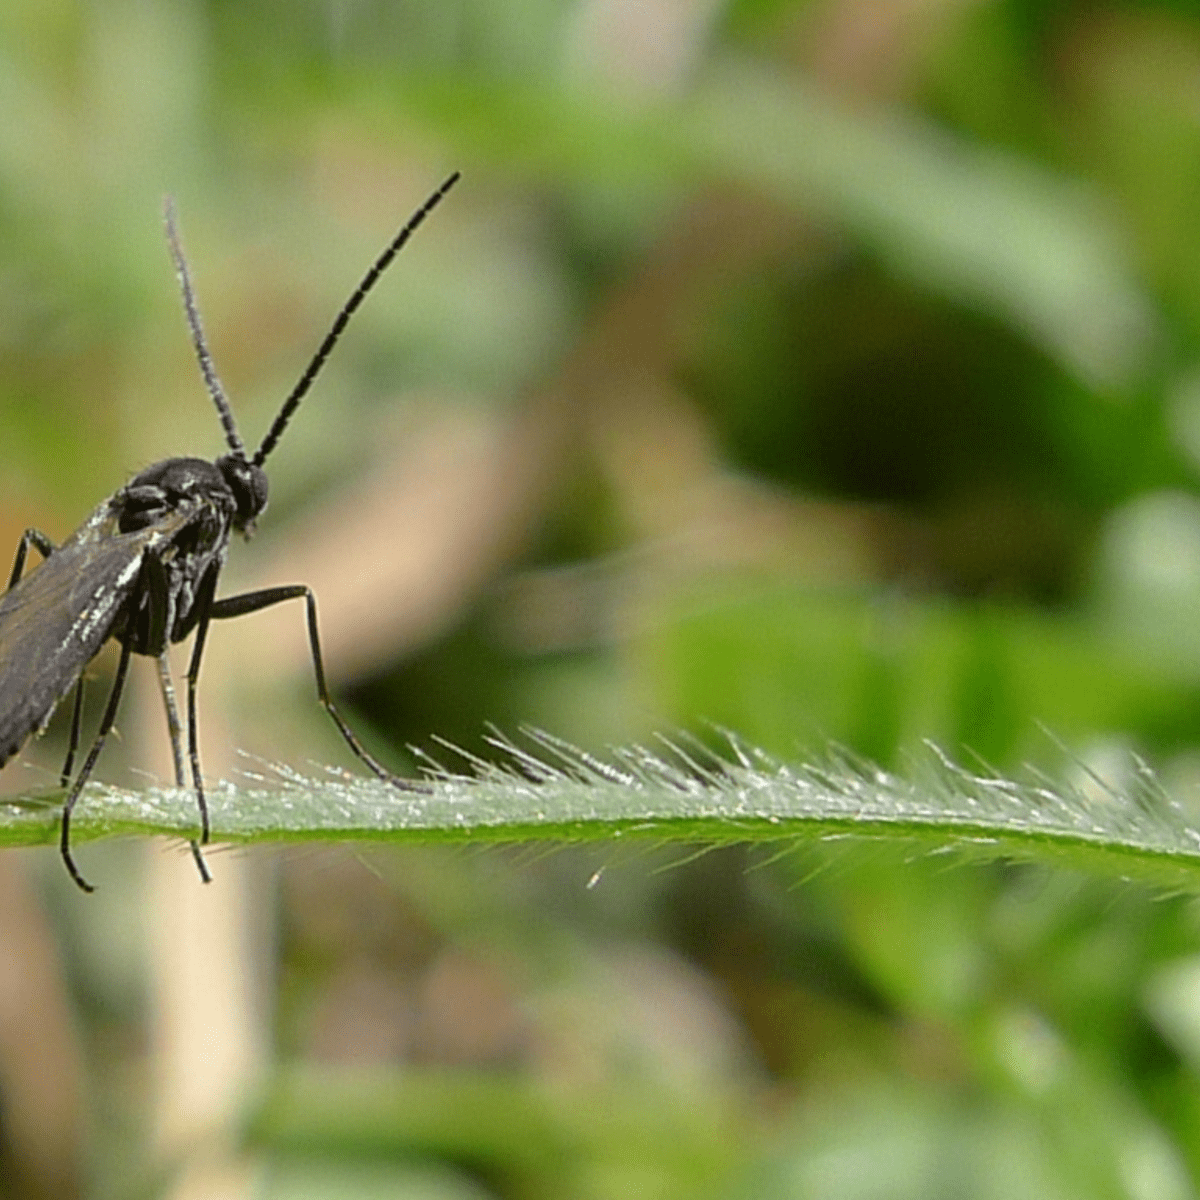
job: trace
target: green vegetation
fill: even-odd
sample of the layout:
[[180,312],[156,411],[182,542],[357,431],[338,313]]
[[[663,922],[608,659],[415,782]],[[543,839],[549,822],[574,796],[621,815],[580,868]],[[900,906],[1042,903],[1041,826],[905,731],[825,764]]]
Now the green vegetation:
[[[34,878],[34,902],[0,901],[0,936],[19,982],[0,1018],[0,1198],[164,1196],[207,1155],[239,1162],[271,1200],[390,1196],[618,1199],[1185,1198],[1200,1187],[1200,239],[1200,19],[1182,3],[924,5],[743,1],[729,5],[301,0],[21,3],[0,16],[0,548],[34,524],[59,540],[139,466],[174,453],[219,454],[221,437],[191,356],[159,224],[163,193],[175,194],[212,349],[248,441],[255,441],[360,271],[412,208],[454,167],[464,178],[353,324],[271,463],[272,504],[251,547],[233,547],[224,590],[305,580],[317,590],[334,689],[375,753],[433,788],[408,794],[362,779],[314,702],[299,610],[215,626],[199,694],[217,837],[252,848],[213,856],[212,910],[249,876],[257,890],[236,927],[253,1054],[218,1022],[233,969],[186,925],[202,982],[171,990],[161,877],[193,870],[140,835],[194,830],[192,797],[163,788],[163,726],[145,670],[73,827],[96,898],[76,897],[54,854],[62,718],[0,777],[0,845],[0,883]],[[185,1048],[231,1046],[253,1063],[204,1136],[187,1123]],[[200,991],[212,1023],[168,1014],[169,998]],[[111,663],[93,666],[92,724]],[[44,970],[23,944],[57,947]]]

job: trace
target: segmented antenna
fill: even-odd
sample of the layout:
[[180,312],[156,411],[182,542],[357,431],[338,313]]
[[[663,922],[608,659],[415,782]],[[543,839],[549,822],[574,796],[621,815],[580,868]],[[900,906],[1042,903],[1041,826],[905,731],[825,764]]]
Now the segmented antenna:
[[[319,373],[351,317],[397,254],[421,224],[460,178],[460,173],[456,171],[433,193],[409,219],[365,274],[358,286],[343,306],[317,351],[288,397],[253,457],[253,464],[260,467],[275,447],[292,416]],[[227,430],[233,426],[231,418]]]
[[209,393],[217,409],[229,448],[238,458],[247,459],[246,451],[237,429],[231,408],[216,372],[206,341],[203,328],[178,230],[176,209],[173,197],[167,196],[164,205],[164,216],[169,249],[181,288],[187,321],[196,355]]

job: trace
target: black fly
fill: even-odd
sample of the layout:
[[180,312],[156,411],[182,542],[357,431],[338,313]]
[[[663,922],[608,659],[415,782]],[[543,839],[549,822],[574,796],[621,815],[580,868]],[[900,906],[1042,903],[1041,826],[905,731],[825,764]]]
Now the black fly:
[[[47,723],[57,703],[76,686],[68,748],[61,785],[68,786],[79,741],[84,668],[111,637],[121,646],[115,678],[96,736],[63,804],[60,851],[73,881],[87,893],[93,890],[79,872],[70,851],[70,816],[114,722],[132,654],[156,657],[171,738],[177,786],[185,786],[180,723],[168,666],[167,647],[195,633],[187,679],[187,750],[201,821],[201,837],[190,844],[204,882],[211,880],[198,844],[209,841],[210,827],[198,752],[195,690],[210,621],[244,616],[290,599],[304,599],[318,697],[355,755],[379,777],[403,787],[415,786],[392,775],[365,750],[331,701],[324,676],[314,595],[305,584],[282,586],[216,600],[216,587],[234,529],[248,538],[268,501],[268,481],[263,466],[354,312],[403,245],[459,178],[457,171],[417,210],[367,272],[344,306],[252,457],[247,453],[208,351],[170,201],[166,213],[167,239],[181,285],[188,324],[207,389],[217,409],[230,452],[213,462],[191,457],[170,458],[146,468],[103,504],[58,548],[38,529],[27,530],[20,540],[7,592],[0,596],[0,766]],[[30,545],[45,559],[23,574]]]

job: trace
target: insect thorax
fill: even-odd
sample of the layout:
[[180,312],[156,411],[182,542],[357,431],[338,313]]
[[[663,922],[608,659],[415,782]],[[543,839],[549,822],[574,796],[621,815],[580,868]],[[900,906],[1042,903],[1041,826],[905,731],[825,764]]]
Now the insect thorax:
[[[137,654],[158,655],[168,641],[177,642],[189,635],[199,616],[197,601],[207,576],[222,567],[238,512],[238,502],[222,471],[213,463],[197,458],[178,458],[161,461],[142,471],[111,499],[111,512],[122,535],[148,529],[182,515],[186,520],[159,545],[144,552],[142,578],[112,632]],[[165,603],[165,619],[159,623],[160,636],[155,636],[153,601],[155,584]]]

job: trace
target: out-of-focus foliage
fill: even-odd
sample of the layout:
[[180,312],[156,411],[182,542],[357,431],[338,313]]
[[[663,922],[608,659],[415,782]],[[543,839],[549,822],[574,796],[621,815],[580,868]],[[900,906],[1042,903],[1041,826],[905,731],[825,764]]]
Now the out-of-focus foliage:
[[[334,0],[17,0],[0,15],[0,547],[34,523],[59,539],[136,468],[171,453],[219,454],[221,438],[190,353],[158,224],[163,192],[176,195],[212,347],[247,440],[255,443],[342,299],[395,226],[454,167],[465,177],[363,309],[270,463],[274,502],[251,549],[233,548],[227,587],[308,580],[320,595],[330,669],[374,746],[398,765],[437,736],[486,754],[485,723],[532,723],[588,748],[720,724],[786,758],[838,744],[899,771],[922,737],[998,768],[1118,773],[1145,755],[1187,814],[1196,806],[1200,632],[1200,17],[1183,3],[942,3]],[[267,1196],[607,1197],[1190,1197],[1200,1190],[1200,938],[1195,905],[1120,881],[839,848],[625,850],[518,852],[285,856],[280,870],[269,1023],[276,1056],[247,1131]],[[45,862],[88,1072],[84,1194],[145,1196],[170,1175],[152,1150],[154,1096],[132,850],[95,851],[102,891],[85,915]],[[312,700],[299,614],[216,627],[202,692],[237,746],[290,762],[340,753]],[[9,1113],[23,1110],[0,1038],[0,1195],[38,1196]],[[2,777],[13,792],[57,766],[52,734]],[[145,762],[135,736],[106,751],[101,773],[123,782]]]

